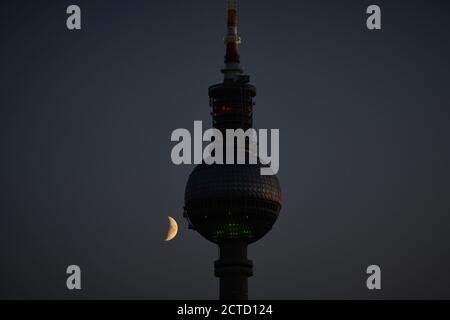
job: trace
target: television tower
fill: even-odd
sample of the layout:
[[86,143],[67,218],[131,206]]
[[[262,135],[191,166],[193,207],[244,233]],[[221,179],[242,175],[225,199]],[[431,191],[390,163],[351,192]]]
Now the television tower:
[[[250,164],[240,165],[202,164],[196,167],[191,174],[186,185],[184,215],[188,220],[190,228],[195,230],[208,240],[219,246],[219,259],[215,263],[215,274],[220,280],[220,300],[248,300],[248,278],[253,275],[253,263],[247,257],[248,245],[257,241],[269,232],[277,219],[281,208],[281,189],[276,176],[261,176],[260,169],[265,166],[259,162],[255,165]],[[213,126],[225,135],[226,129],[241,129],[245,131],[253,127],[253,113],[256,88],[250,84],[250,76],[244,75],[240,63],[240,54],[239,49],[241,41],[237,27],[237,0],[228,0],[228,30],[225,40],[226,50],[223,82],[209,87],[210,106],[212,110]],[[247,154],[252,151],[246,145]]]

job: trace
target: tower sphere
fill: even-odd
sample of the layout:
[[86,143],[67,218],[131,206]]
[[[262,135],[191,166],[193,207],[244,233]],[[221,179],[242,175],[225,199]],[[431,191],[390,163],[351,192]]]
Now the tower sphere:
[[245,165],[198,165],[191,174],[185,190],[185,215],[188,219],[192,228],[196,230],[207,239],[213,242],[218,243],[230,240],[241,240],[250,244],[262,238],[272,227],[278,217],[281,207],[281,190],[279,182],[276,176],[262,176],[260,170],[263,165]]

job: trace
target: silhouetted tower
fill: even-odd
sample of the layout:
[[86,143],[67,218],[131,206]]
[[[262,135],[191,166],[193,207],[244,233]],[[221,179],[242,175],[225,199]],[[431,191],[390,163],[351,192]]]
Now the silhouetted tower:
[[[251,165],[209,165],[203,164],[196,167],[189,177],[185,193],[185,216],[188,220],[191,228],[219,246],[219,260],[215,262],[215,275],[220,278],[220,300],[248,300],[248,277],[253,276],[253,263],[247,257],[247,246],[260,239],[269,232],[277,219],[281,208],[281,190],[276,176],[262,176],[260,170],[263,164]],[[253,100],[256,95],[256,88],[250,84],[249,76],[244,75],[240,63],[239,47],[241,40],[237,32],[237,11],[236,0],[228,0],[228,32],[225,38],[226,50],[225,65],[222,70],[224,81],[209,88],[210,105],[212,110],[213,126],[225,134],[225,129],[240,129],[246,130],[253,127],[253,114],[254,104]]]

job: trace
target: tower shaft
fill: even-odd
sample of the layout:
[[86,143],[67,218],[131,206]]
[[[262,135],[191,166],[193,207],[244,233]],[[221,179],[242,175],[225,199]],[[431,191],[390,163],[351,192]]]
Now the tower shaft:
[[248,300],[248,278],[253,275],[253,263],[247,257],[247,250],[248,244],[242,241],[236,240],[224,242],[219,244],[220,257],[219,260],[215,262],[215,274],[220,280],[220,300]]

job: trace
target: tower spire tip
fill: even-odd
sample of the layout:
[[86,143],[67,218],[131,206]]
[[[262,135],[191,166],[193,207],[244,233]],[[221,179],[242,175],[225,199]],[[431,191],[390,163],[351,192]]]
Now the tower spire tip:
[[227,34],[225,38],[226,51],[225,60],[225,68],[222,70],[225,75],[225,78],[232,78],[240,74],[243,72],[240,66],[240,49],[241,39],[238,34],[238,19],[237,0],[228,0],[227,15]]

